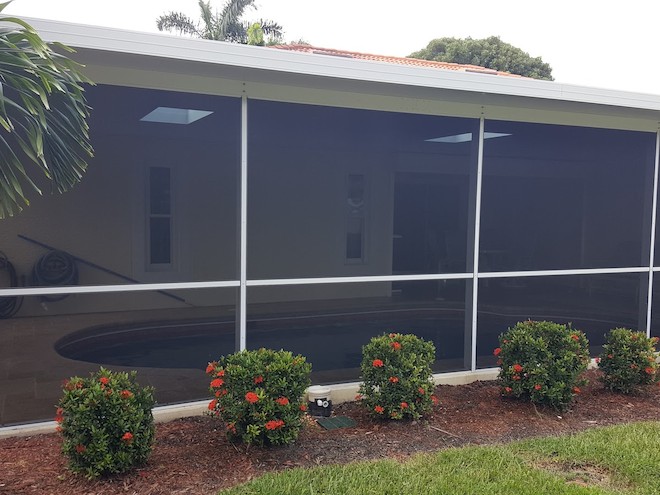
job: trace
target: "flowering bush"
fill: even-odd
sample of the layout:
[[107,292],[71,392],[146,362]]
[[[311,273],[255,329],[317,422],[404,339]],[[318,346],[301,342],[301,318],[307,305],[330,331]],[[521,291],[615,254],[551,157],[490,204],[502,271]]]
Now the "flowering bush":
[[363,347],[361,369],[363,382],[360,387],[360,393],[357,398],[375,417],[394,419],[418,418],[430,411],[437,398],[433,395],[434,387],[431,367],[435,359],[435,348],[433,344],[411,334],[390,333],[390,334],[372,338],[370,342]]
[[145,463],[151,451],[154,435],[154,423],[151,409],[155,404],[152,388],[141,388],[135,381],[136,373],[114,372],[101,368],[98,372],[91,374],[89,378],[73,377],[63,383],[63,395],[60,400],[55,419],[59,424],[57,428],[63,438],[62,451],[68,458],[72,470],[84,473],[89,479],[104,474],[121,473],[135,466]]
[[656,352],[655,345],[658,341],[657,337],[649,338],[643,333],[624,328],[615,328],[608,333],[602,352],[597,360],[599,368],[603,371],[602,380],[606,388],[623,393],[631,393],[638,387],[650,384],[658,380],[658,365],[656,361]]
[[517,324],[499,337],[500,346],[493,351],[500,367],[499,380],[503,396],[527,399],[535,403],[548,405],[559,410],[567,408],[576,394],[580,392],[581,381],[579,377],[586,369],[589,362],[588,342],[584,333],[568,326],[546,321],[525,321]]
[[244,351],[221,358],[218,362],[209,363],[206,372],[212,377],[210,388],[213,398],[208,407],[211,412],[223,420],[229,438],[239,438],[247,444],[288,444],[296,439],[302,426],[302,417],[307,407],[303,400],[303,395],[310,382],[311,366],[302,355],[293,356],[291,352],[261,349],[253,351]]

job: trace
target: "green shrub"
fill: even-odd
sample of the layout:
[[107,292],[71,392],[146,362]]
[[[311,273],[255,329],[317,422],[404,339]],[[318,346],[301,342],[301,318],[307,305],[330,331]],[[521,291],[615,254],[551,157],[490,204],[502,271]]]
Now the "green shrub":
[[608,333],[602,352],[598,358],[598,366],[603,372],[601,379],[607,389],[629,394],[641,386],[652,384],[658,379],[658,366],[656,362],[655,345],[658,341],[657,337],[649,338],[642,332],[636,332],[626,328],[614,328]]
[[374,417],[394,419],[418,418],[429,412],[438,399],[433,395],[434,387],[431,367],[435,360],[435,345],[411,334],[390,333],[390,334],[372,338],[370,342],[363,347],[361,369],[363,382],[360,386],[358,399]]
[[517,324],[499,337],[500,346],[494,352],[500,367],[499,380],[503,397],[521,398],[536,403],[547,405],[559,410],[567,408],[573,400],[574,395],[580,392],[579,388],[583,383],[579,376],[585,371],[589,362],[588,342],[584,333],[569,326],[546,321],[525,321]]
[[225,423],[227,434],[230,439],[239,438],[247,444],[289,444],[296,439],[302,426],[302,418],[307,407],[302,397],[310,383],[311,366],[302,355],[293,356],[291,352],[281,350],[277,351],[262,348],[254,351],[244,351],[221,358],[218,362],[209,363],[206,371],[212,378],[210,390],[214,398],[209,404],[209,409]]
[[114,372],[101,368],[98,372],[91,374],[89,378],[73,377],[63,383],[63,395],[59,402],[56,419],[59,424],[58,429],[63,438],[62,452],[68,457],[72,471],[84,473],[89,479],[104,474],[121,473],[145,463],[151,451],[154,435],[154,425],[152,409],[155,403],[152,389],[140,387],[135,381],[136,373]]

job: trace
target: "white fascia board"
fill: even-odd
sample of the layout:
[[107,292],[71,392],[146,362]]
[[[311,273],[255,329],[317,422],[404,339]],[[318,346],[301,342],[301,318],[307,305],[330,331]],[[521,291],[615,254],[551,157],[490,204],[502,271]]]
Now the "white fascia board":
[[183,37],[166,34],[147,33],[32,18],[25,18],[40,34],[46,41],[58,41],[72,47],[210,64],[275,72],[372,82],[402,86],[422,87],[449,90],[612,106],[655,111],[660,112],[660,95],[656,95],[587,87],[547,81],[436,69],[404,66],[385,62],[365,61],[325,55],[296,52]]

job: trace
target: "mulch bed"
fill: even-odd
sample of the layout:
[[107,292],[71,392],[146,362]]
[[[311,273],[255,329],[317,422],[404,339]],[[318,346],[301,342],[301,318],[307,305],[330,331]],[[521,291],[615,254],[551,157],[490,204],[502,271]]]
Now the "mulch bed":
[[66,460],[60,452],[60,440],[57,434],[41,435],[0,440],[0,493],[31,494],[207,494],[244,482],[270,471],[384,458],[402,459],[413,454],[469,444],[489,444],[536,436],[547,436],[576,432],[592,427],[643,420],[660,420],[660,387],[656,385],[638,394],[626,396],[605,391],[597,379],[599,371],[591,370],[586,375],[590,382],[577,398],[571,410],[562,414],[526,403],[501,398],[496,382],[478,382],[461,386],[439,386],[436,392],[441,402],[430,417],[422,421],[383,422],[372,419],[354,402],[335,407],[335,414],[356,419],[357,427],[326,431],[310,419],[295,445],[275,448],[256,448],[228,442],[219,423],[211,417],[193,417],[157,425],[156,443],[148,464],[143,468],[125,475],[91,481],[67,471]]

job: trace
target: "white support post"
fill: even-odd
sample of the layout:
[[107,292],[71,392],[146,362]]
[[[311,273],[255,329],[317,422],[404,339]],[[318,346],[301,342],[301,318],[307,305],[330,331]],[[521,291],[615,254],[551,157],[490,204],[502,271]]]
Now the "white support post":
[[654,255],[656,238],[655,234],[656,232],[658,189],[658,176],[660,157],[660,128],[656,134],[655,158],[654,173],[653,196],[651,218],[651,235],[650,242],[651,242],[649,258],[649,272],[648,281],[647,304],[646,327],[647,337],[650,337],[651,330],[652,308],[653,286],[654,270],[653,272],[654,260]]
[[244,93],[242,97],[241,118],[241,149],[240,200],[240,278],[239,299],[238,304],[239,310],[237,316],[239,320],[238,325],[237,350],[241,351],[246,349],[246,313],[247,303],[246,299],[247,291],[247,191],[247,171],[248,161],[247,157],[248,149],[248,101],[247,97]]
[[475,228],[473,255],[473,265],[472,320],[471,363],[471,371],[476,371],[477,363],[477,321],[478,299],[478,286],[480,229],[482,181],[483,159],[484,137],[485,120],[483,116],[480,119],[477,170],[475,221],[474,230]]

